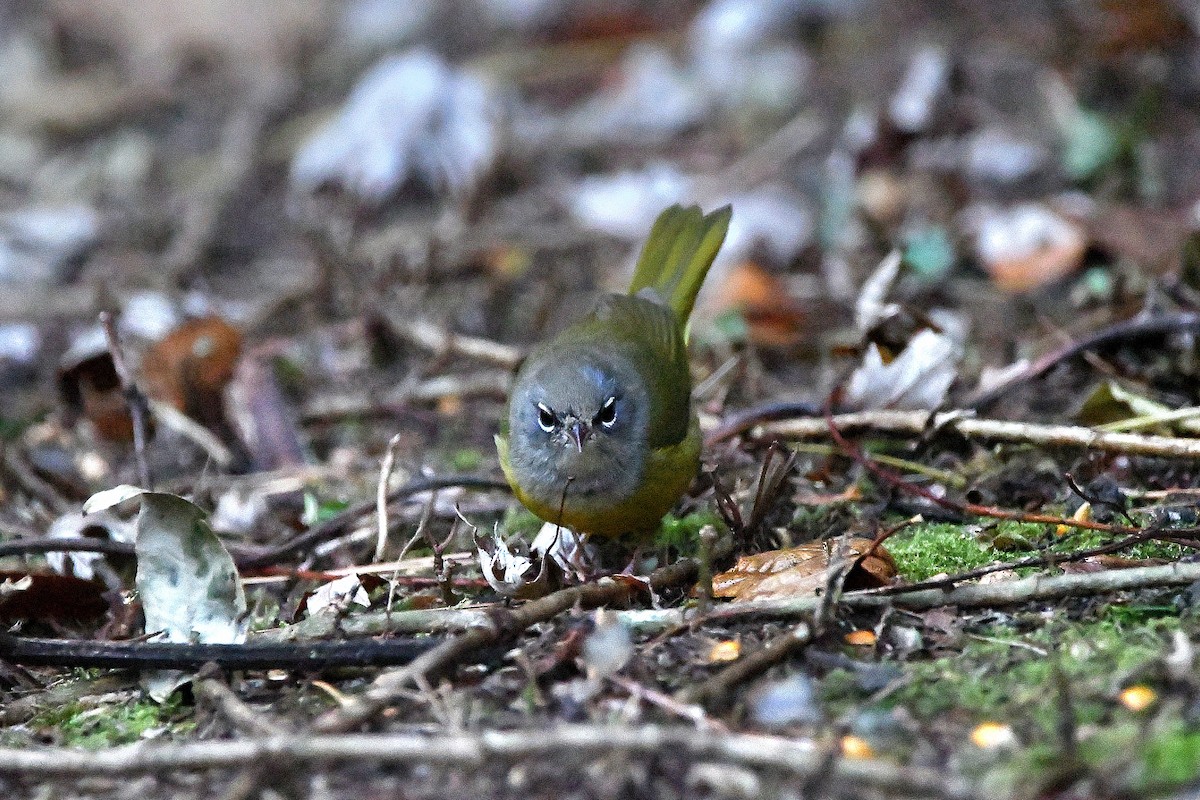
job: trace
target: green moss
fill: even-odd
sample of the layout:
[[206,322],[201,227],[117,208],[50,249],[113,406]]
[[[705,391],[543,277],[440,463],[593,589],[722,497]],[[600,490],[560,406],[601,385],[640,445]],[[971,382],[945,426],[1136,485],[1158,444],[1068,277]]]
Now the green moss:
[[542,520],[522,506],[514,504],[507,508],[500,523],[500,531],[504,538],[508,539],[517,536],[531,541],[543,524]]
[[193,729],[195,724],[189,717],[191,713],[181,710],[179,696],[174,694],[171,699],[161,705],[147,699],[124,705],[86,707],[79,703],[72,703],[42,712],[30,722],[31,727],[57,729],[64,745],[95,749],[134,742],[141,739],[146,732],[156,728],[169,727],[174,733],[184,733]]
[[[952,657],[902,663],[905,678],[881,703],[884,708],[902,709],[926,728],[941,730],[949,741],[958,741],[961,768],[976,781],[983,797],[1038,797],[1048,788],[1079,773],[1104,777],[1117,796],[1160,797],[1200,779],[1200,728],[1179,719],[1179,708],[1169,687],[1156,687],[1162,696],[1158,704],[1137,712],[1126,709],[1116,699],[1124,686],[1147,681],[1154,684],[1155,666],[1172,647],[1173,632],[1183,629],[1195,639],[1195,623],[1173,617],[1152,617],[1131,625],[1106,615],[1097,621],[1079,622],[1058,619],[1025,633],[998,626],[964,636]],[[862,688],[853,670],[833,670],[821,680],[821,696],[827,713],[835,718],[861,715],[873,692]],[[966,732],[983,720],[1008,724],[1016,731],[1019,745],[998,751],[979,750],[970,743]],[[1060,722],[1064,707],[1071,710],[1079,748],[1074,759],[1063,752]],[[1016,626],[1038,620],[1037,616],[1016,618]]]
[[1133,789],[1143,792],[1163,791],[1200,780],[1200,730],[1187,728],[1180,721],[1175,723],[1142,739],[1139,743],[1140,768],[1134,772]]
[[485,461],[485,455],[478,450],[471,448],[459,448],[451,453],[449,459],[449,464],[454,470],[462,472],[471,472],[479,470]]
[[[1060,537],[1049,525],[1002,522],[977,534],[968,526],[953,524],[925,524],[913,526],[888,539],[885,545],[895,559],[901,576],[909,581],[920,581],[939,574],[952,574],[970,570],[1002,560],[1016,560],[1033,555],[1041,548],[1056,553],[1066,553],[1093,548],[1112,542],[1114,538],[1101,532],[1078,530]],[[1153,559],[1176,560],[1184,554],[1183,548],[1175,544],[1150,541],[1138,544],[1120,553],[1122,557],[1134,559]],[[1037,569],[1027,569],[1021,574],[1032,574]]]
[[307,525],[317,525],[335,517],[349,506],[349,501],[338,499],[319,499],[315,493],[306,491],[303,497],[304,503],[303,522]]
[[901,576],[906,580],[916,582],[943,573],[955,573],[969,570],[994,562],[998,557],[997,551],[989,546],[982,546],[963,526],[951,524],[927,524],[914,526],[893,536],[886,541],[885,546],[895,560]]
[[700,529],[711,524],[720,530],[725,526],[719,516],[712,511],[704,510],[691,513],[681,517],[670,515],[663,518],[655,540],[658,544],[674,548],[684,555],[692,555],[697,553]]
[[1045,731],[1053,731],[1058,708],[1055,698],[1055,661],[1070,685],[1078,722],[1096,721],[1111,705],[1114,676],[1125,675],[1159,657],[1168,647],[1169,632],[1178,627],[1178,620],[1163,618],[1131,628],[1111,620],[1088,623],[1056,623],[1023,636],[1004,629],[988,633],[988,640],[967,640],[958,656],[925,662],[913,662],[905,666],[910,680],[891,697],[893,703],[902,704],[918,717],[929,718],[950,710],[966,711],[978,719],[1005,719],[1028,714]]

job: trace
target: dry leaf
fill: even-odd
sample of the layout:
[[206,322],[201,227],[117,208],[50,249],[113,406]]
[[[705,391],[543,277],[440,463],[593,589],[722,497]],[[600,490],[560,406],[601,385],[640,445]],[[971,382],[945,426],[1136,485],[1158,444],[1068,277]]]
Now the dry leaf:
[[859,629],[846,634],[843,640],[848,644],[854,646],[875,646],[877,638],[874,632],[868,629]]
[[940,406],[957,375],[957,367],[962,355],[962,345],[948,334],[924,328],[914,336],[900,354],[889,362],[885,362],[883,354],[875,343],[870,344],[864,356],[863,364],[854,371],[847,386],[846,401],[852,407],[862,409],[933,409]]
[[843,756],[850,759],[869,759],[874,758],[875,754],[873,749],[867,741],[861,737],[854,735],[847,735],[842,737],[841,744],[841,751]]
[[220,318],[209,317],[184,322],[147,351],[141,364],[148,395],[202,420],[206,414],[194,413],[200,406],[215,403],[220,406],[220,395],[233,375],[241,349],[242,338],[239,331]]
[[242,338],[239,331],[220,318],[208,317],[185,322],[149,349],[143,358],[141,369],[146,391],[149,396],[170,405],[219,435],[231,430],[224,411],[224,391],[234,374],[241,352]]
[[109,607],[103,596],[104,587],[97,582],[69,576],[44,573],[33,573],[0,570],[0,620],[7,622],[30,620],[57,622],[93,622],[101,619]]
[[1087,244],[1087,237],[1080,226],[1043,206],[1029,203],[1006,210],[986,208],[978,211],[979,217],[975,225],[976,246],[979,259],[997,287],[1008,292],[1026,292],[1060,279],[1074,272],[1081,265]]
[[[739,558],[734,568],[713,578],[713,593],[715,597],[725,597],[744,602],[758,600],[810,595],[825,587],[828,567],[836,561],[840,544],[835,542],[810,542],[788,549],[764,552]],[[846,578],[847,589],[887,585],[896,574],[895,564],[888,552],[880,545],[868,558],[863,556],[872,548],[872,539],[854,538],[846,544],[846,556],[856,560]]]
[[1119,701],[1125,708],[1135,712],[1141,711],[1153,704],[1157,699],[1157,694],[1153,689],[1144,685],[1136,685],[1124,689],[1119,696]]
[[291,167],[291,180],[300,190],[312,192],[328,184],[344,187],[368,204],[376,205],[390,198],[407,180],[414,179],[435,190],[460,198],[469,197],[492,169],[501,147],[503,106],[500,94],[474,74],[446,63],[439,55],[421,48],[385,58],[364,74],[335,118],[313,136],[297,151]]
[[1005,724],[988,721],[980,724],[973,729],[970,735],[971,742],[980,749],[991,750],[1009,746],[1016,743],[1016,737],[1011,727]]
[[716,643],[710,650],[708,654],[708,663],[717,663],[728,662],[736,660],[740,657],[741,645],[739,641],[735,640],[727,640]]
[[718,313],[737,312],[741,314],[747,325],[750,340],[756,344],[768,346],[787,347],[797,344],[802,337],[805,314],[797,302],[790,297],[786,287],[780,279],[755,262],[742,262],[728,272],[723,282],[715,288],[710,307]]

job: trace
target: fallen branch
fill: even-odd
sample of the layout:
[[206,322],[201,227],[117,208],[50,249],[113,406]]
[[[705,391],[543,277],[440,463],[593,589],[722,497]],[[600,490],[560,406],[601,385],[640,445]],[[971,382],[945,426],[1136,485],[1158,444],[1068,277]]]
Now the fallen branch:
[[[889,607],[920,610],[944,606],[971,607],[989,607],[1134,590],[1188,585],[1200,579],[1200,563],[1175,563],[1166,565],[1106,570],[1092,573],[1032,576],[1005,582],[962,585],[949,590],[930,589],[899,595],[884,595],[875,590],[863,590],[845,593],[838,602],[841,607],[853,609],[875,609]],[[792,618],[811,614],[821,605],[822,597],[808,596],[783,599],[733,603],[718,607],[705,616],[704,621],[739,619],[753,617]],[[655,624],[666,628],[684,621],[682,612],[674,609],[674,613],[662,612]],[[646,629],[648,620],[639,620],[642,630]]]
[[[427,736],[414,734],[284,735],[187,743],[138,744],[97,751],[62,748],[0,748],[0,773],[40,778],[54,776],[103,777],[158,773],[176,770],[235,769],[258,763],[319,763],[426,764],[473,769],[534,757],[576,760],[600,758],[617,753],[649,757],[686,754],[692,758],[715,759],[751,767],[776,769],[793,776],[809,777],[826,768],[825,756],[812,741],[772,736],[705,731],[692,727],[565,725],[547,729],[487,730],[474,734]],[[976,796],[967,783],[940,770],[902,766],[876,759],[837,760],[832,766],[831,779],[855,790],[872,789],[918,797],[966,800]]]
[[0,660],[27,665],[132,669],[194,669],[212,661],[223,669],[280,669],[314,672],[336,667],[376,667],[410,663],[436,646],[439,640],[433,638],[304,642],[252,642],[240,644],[207,644],[183,642],[107,641],[32,638],[0,633]]
[[[379,675],[365,692],[342,706],[317,719],[313,727],[320,732],[341,732],[357,727],[397,699],[408,687],[439,673],[470,653],[514,637],[532,625],[549,620],[572,607],[588,608],[627,603],[639,584],[636,580],[606,577],[593,582],[560,590],[511,610],[494,609],[489,612],[489,624],[472,628],[443,642],[419,657],[406,667]],[[698,568],[693,559],[683,560],[655,571],[648,580],[651,590],[658,591],[681,585],[695,578]]]
[[1041,357],[1019,373],[1000,384],[978,393],[967,402],[968,407],[981,410],[991,406],[1018,386],[1041,377],[1059,364],[1087,352],[1153,339],[1160,339],[1170,333],[1200,330],[1200,313],[1177,313],[1157,317],[1137,318],[1116,323]]
[[437,354],[448,353],[493,364],[509,370],[514,369],[524,356],[519,349],[486,339],[453,333],[426,320],[418,319],[401,320],[390,315],[387,320],[392,331],[409,342]]
[[[1189,438],[1104,432],[1080,426],[1048,425],[975,418],[968,412],[954,411],[944,412],[876,410],[838,414],[832,417],[832,423],[843,433],[864,432],[921,436],[937,430],[949,429],[967,438],[986,441],[1056,447],[1075,447],[1121,454],[1171,458],[1200,458],[1200,438]],[[804,439],[826,438],[831,435],[826,418],[810,418],[772,422],[753,429],[753,434],[758,438]]]

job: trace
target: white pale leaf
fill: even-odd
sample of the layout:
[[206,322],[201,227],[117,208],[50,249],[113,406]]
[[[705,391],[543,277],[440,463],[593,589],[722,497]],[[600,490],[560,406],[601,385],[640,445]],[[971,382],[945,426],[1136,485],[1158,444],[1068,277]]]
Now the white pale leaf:
[[146,491],[142,496],[142,508],[137,521],[138,534],[135,547],[138,562],[136,585],[143,603],[147,633],[161,632],[162,640],[178,642],[239,643],[246,638],[246,600],[233,560],[204,518],[204,511],[178,495]]
[[83,503],[83,514],[90,514],[111,508],[142,494],[144,490],[135,486],[123,484],[94,494]]

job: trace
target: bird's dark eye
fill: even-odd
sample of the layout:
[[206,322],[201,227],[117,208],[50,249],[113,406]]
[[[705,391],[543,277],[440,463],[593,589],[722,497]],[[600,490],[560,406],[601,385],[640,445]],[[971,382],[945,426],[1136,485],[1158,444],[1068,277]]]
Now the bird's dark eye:
[[555,428],[557,424],[557,418],[553,411],[548,406],[539,402],[537,405],[539,426],[546,432],[552,432]]
[[615,424],[617,413],[617,403],[615,397],[609,397],[595,417],[593,421],[607,428]]

